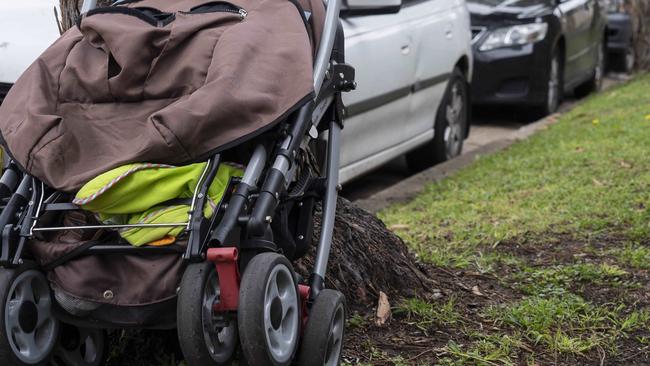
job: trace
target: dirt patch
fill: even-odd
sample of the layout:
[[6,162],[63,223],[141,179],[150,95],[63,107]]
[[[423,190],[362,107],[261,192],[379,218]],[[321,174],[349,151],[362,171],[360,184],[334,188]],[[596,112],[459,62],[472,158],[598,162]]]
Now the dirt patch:
[[[441,306],[452,298],[460,320],[454,325],[435,323],[423,324],[400,313],[395,314],[389,324],[380,327],[374,324],[374,309],[364,308],[353,309],[362,320],[362,324],[348,327],[343,360],[351,364],[390,365],[401,364],[427,365],[433,364],[446,355],[445,347],[451,341],[461,344],[469,343],[472,339],[465,335],[466,328],[479,329],[496,329],[492,324],[480,317],[481,312],[490,306],[505,302],[513,301],[522,295],[516,291],[502,285],[496,276],[465,270],[458,270],[424,266],[426,273],[434,280],[435,288],[431,289],[432,295],[426,300]],[[392,306],[396,307],[402,299],[390,299]]]
[[[486,309],[492,306],[506,306],[517,303],[532,295],[522,289],[520,282],[514,280],[518,272],[550,269],[549,278],[534,281],[556,281],[571,296],[577,295],[592,306],[615,309],[617,305],[622,308],[620,318],[624,319],[632,312],[647,312],[650,304],[650,271],[636,268],[620,261],[611,251],[630,242],[624,237],[603,234],[596,238],[578,239],[566,234],[550,234],[522,237],[500,244],[491,251],[518,259],[520,265],[500,264],[490,273],[445,268],[427,267],[426,272],[433,280],[437,288],[431,290],[438,297],[426,299],[436,306],[442,306],[450,298],[455,298],[455,308],[461,318],[453,324],[435,323],[422,325],[417,320],[397,313],[388,325],[380,327],[373,324],[372,309],[356,309],[361,315],[354,316],[358,323],[349,327],[345,349],[345,361],[350,364],[377,365],[426,365],[435,364],[464,365],[529,365],[531,361],[538,365],[650,365],[650,331],[646,328],[632,330],[614,338],[613,343],[588,349],[579,353],[551,350],[542,341],[535,343],[523,336],[520,342],[507,351],[508,359],[488,359],[489,352],[481,352],[481,347],[504,347],[503,341],[521,334],[521,329],[494,321],[486,317]],[[459,357],[449,345],[454,345],[464,350],[479,349],[475,354],[468,352]],[[609,337],[609,330],[594,328],[594,336]],[[587,334],[567,330],[577,339],[588,338]],[[599,268],[614,272],[610,277],[598,273]],[[391,299],[394,307],[401,299]],[[556,274],[554,268],[563,276],[568,276],[568,280]],[[497,338],[493,345],[488,343]]]

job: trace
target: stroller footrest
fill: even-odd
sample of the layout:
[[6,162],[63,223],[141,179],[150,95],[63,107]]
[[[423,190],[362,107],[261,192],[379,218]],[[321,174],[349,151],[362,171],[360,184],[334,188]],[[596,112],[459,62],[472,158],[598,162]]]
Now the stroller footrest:
[[223,248],[210,248],[207,253],[207,259],[215,265],[218,274],[220,291],[219,303],[214,305],[214,311],[236,311],[238,307],[240,283],[240,276],[238,266],[238,250],[234,247],[225,247]]

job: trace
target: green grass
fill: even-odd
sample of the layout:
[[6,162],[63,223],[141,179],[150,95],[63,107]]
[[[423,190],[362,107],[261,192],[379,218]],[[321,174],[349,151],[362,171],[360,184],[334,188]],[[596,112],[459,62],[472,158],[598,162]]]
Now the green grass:
[[502,152],[486,157],[450,178],[427,187],[424,193],[409,204],[396,206],[379,214],[389,225],[402,224],[399,234],[410,244],[423,259],[440,266],[470,267],[478,260],[477,247],[497,245],[501,242],[529,233],[564,232],[579,236],[593,235],[605,230],[621,232],[631,239],[646,238],[650,232],[650,214],[645,207],[650,197],[650,160],[648,156],[648,142],[650,138],[650,121],[646,117],[650,112],[650,78],[646,76],[635,82],[591,99],[561,118],[560,122],[533,137]]
[[404,300],[393,309],[395,315],[405,317],[407,322],[415,325],[422,329],[426,329],[433,324],[447,326],[454,326],[461,322],[462,317],[457,310],[456,298],[452,296],[447,301],[442,303],[428,302],[424,300],[415,298]]
[[[557,363],[558,357],[571,357],[567,364],[598,364],[600,357],[620,357],[622,347],[650,359],[650,311],[644,306],[649,288],[647,271],[650,266],[650,169],[650,76],[645,75],[630,83],[589,99],[543,131],[494,155],[486,156],[449,178],[426,187],[424,192],[408,204],[393,206],[379,214],[387,225],[394,227],[421,260],[456,273],[477,273],[493,278],[501,287],[487,293],[491,304],[478,310],[461,310],[465,304],[455,297],[434,301],[406,299],[394,307],[395,315],[427,334],[442,328],[451,335],[447,345],[436,353],[440,365],[541,365]],[[394,364],[404,364],[404,359],[393,360],[385,358]]]
[[650,248],[636,244],[630,244],[622,248],[617,248],[610,250],[610,253],[614,255],[620,262],[625,264],[633,268],[638,269],[650,269]]
[[552,351],[563,353],[581,354],[597,347],[606,348],[615,353],[615,341],[628,336],[629,332],[639,329],[646,328],[650,325],[649,314],[646,310],[630,310],[624,305],[594,305],[573,294],[565,294],[561,296],[544,297],[540,296],[529,297],[514,304],[490,307],[485,314],[499,324],[504,324],[522,331],[528,341],[534,344],[542,344]]
[[624,281],[623,277],[629,273],[617,266],[604,263],[595,264],[589,263],[580,263],[568,265],[556,265],[539,268],[527,267],[510,278],[520,283],[519,287],[525,294],[556,293],[563,293],[567,288],[586,284],[591,285],[603,285],[615,287],[631,286],[631,284]]

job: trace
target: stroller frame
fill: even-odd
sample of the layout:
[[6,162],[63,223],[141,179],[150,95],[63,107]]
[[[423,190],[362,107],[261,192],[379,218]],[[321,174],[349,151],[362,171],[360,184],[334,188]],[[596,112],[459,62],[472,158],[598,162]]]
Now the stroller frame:
[[[275,211],[287,196],[287,189],[296,179],[297,156],[306,143],[317,138],[320,132],[328,131],[325,172],[323,176],[310,177],[299,186],[298,198],[309,196],[322,199],[322,221],[313,269],[307,285],[300,285],[299,289],[302,311],[308,311],[323,291],[334,228],[338,190],[340,136],[344,111],[340,93],[355,89],[354,69],[342,61],[342,50],[334,52],[335,45],[342,48],[342,31],[339,20],[341,0],[328,0],[326,6],[326,14],[322,36],[314,63],[314,98],[295,111],[279,126],[284,134],[282,140],[270,151],[262,144],[256,145],[242,177],[232,179],[226,194],[210,218],[205,218],[202,212],[207,200],[207,191],[215,177],[222,159],[220,153],[210,157],[194,191],[186,222],[162,224],[58,226],[44,226],[41,219],[48,213],[59,213],[81,209],[72,203],[56,201],[62,196],[60,192],[51,193],[42,181],[23,172],[15,161],[11,161],[0,179],[0,199],[2,211],[0,215],[0,268],[15,269],[24,264],[26,247],[35,233],[66,230],[139,228],[154,227],[184,227],[189,236],[187,247],[135,247],[125,243],[95,243],[65,260],[71,260],[80,256],[115,254],[172,254],[181,255],[188,264],[208,261],[216,264],[221,290],[221,301],[215,310],[232,312],[238,309],[239,271],[244,272],[238,265],[239,250],[251,250],[257,253],[277,252],[277,246],[267,238]],[[246,240],[236,243],[230,242],[235,229],[245,233]],[[81,12],[86,12],[96,7],[97,0],[84,0]],[[303,314],[303,326],[307,315]],[[89,327],[94,325],[79,323]]]

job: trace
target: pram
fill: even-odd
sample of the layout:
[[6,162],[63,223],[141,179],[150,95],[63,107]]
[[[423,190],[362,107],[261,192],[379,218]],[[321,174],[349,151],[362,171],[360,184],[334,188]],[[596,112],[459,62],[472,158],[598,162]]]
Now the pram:
[[[315,94],[283,120],[256,138],[240,143],[248,156],[241,177],[231,177],[222,198],[208,218],[202,214],[209,200],[208,191],[226,157],[237,145],[209,156],[190,199],[187,222],[128,224],[128,223],[107,224],[90,220],[70,198],[70,194],[49,187],[12,160],[0,178],[0,359],[3,365],[45,365],[52,360],[67,365],[101,365],[106,342],[104,329],[122,328],[177,329],[180,345],[188,365],[229,364],[241,353],[240,358],[250,365],[338,365],[343,343],[346,301],[340,292],[323,288],[333,232],[338,187],[340,133],[344,114],[340,93],[354,89],[354,69],[344,63],[342,30],[339,23],[340,0],[328,0],[319,44],[315,54],[313,86]],[[115,272],[115,278],[124,279],[118,266],[155,258],[162,284],[176,293],[165,300],[128,306],[97,305],[56,291],[44,273],[65,264],[86,258],[84,269],[75,268],[75,279],[81,281],[89,272],[108,264]],[[186,245],[132,247],[118,236],[107,236],[113,240],[89,240],[42,266],[33,257],[38,243],[65,233],[77,241],[85,232],[107,232],[132,228],[181,227],[186,237]],[[313,269],[308,280],[295,273],[291,262],[307,252],[313,238],[313,219],[318,202],[322,202],[322,220]],[[118,296],[111,290],[96,286],[106,301]],[[85,0],[82,9],[83,14],[95,8],[96,1]],[[164,277],[169,272],[179,273],[180,278]],[[137,286],[138,276],[133,274],[130,285]],[[88,263],[97,263],[97,268],[86,268]],[[117,1],[117,6],[132,0]]]

